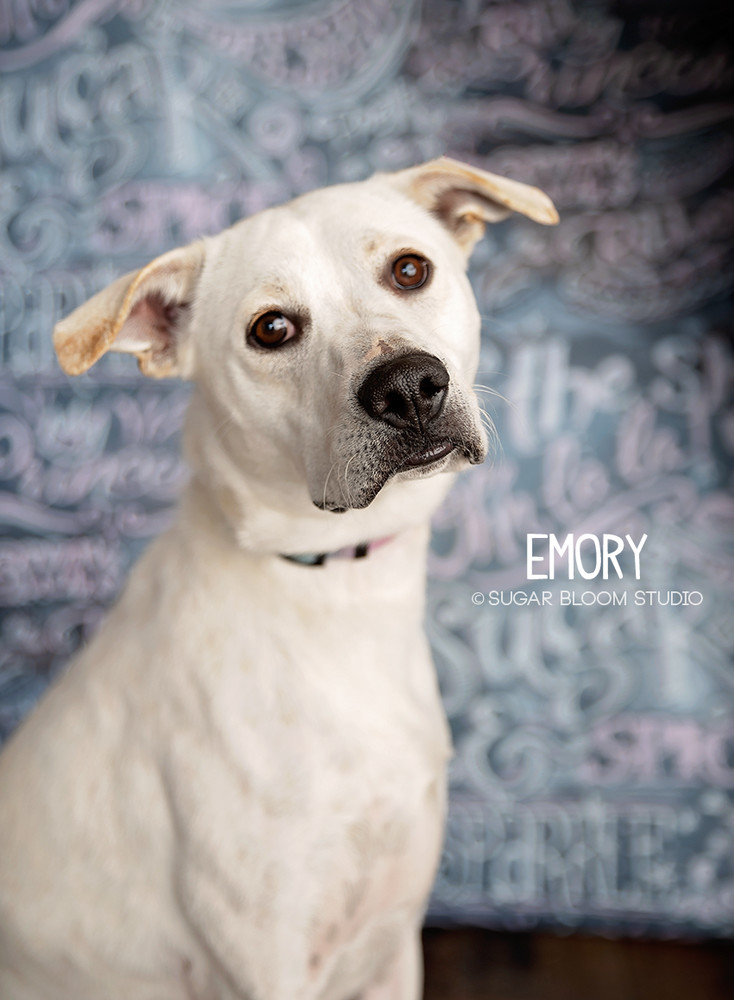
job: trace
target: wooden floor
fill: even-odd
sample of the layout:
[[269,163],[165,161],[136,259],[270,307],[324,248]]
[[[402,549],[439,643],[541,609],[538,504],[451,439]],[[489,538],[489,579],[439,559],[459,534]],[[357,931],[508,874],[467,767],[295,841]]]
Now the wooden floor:
[[425,1000],[734,1000],[734,941],[697,943],[642,941],[615,941],[594,937],[499,933],[474,929],[440,930],[424,930],[425,974]]

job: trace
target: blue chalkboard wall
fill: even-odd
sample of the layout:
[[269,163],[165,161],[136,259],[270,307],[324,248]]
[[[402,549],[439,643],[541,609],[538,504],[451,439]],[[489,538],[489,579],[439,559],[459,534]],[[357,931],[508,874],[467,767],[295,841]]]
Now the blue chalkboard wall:
[[[69,381],[54,363],[50,335],[54,321],[108,281],[171,247],[305,190],[447,154],[544,187],[563,216],[555,230],[515,220],[493,227],[475,255],[471,274],[485,321],[479,390],[503,442],[495,462],[462,478],[436,521],[427,622],[456,746],[446,847],[432,902],[431,916],[512,927],[581,925],[635,933],[730,933],[734,928],[734,542],[731,294],[734,194],[726,179],[734,159],[731,17],[724,4],[529,1],[213,0],[4,0],[0,4],[0,347],[0,731],[7,735],[102,616],[138,552],[167,522],[185,472],[176,448],[187,386],[146,382],[129,358],[106,358],[87,376]],[[527,534],[647,534],[638,582],[625,562],[625,580],[527,580]]]

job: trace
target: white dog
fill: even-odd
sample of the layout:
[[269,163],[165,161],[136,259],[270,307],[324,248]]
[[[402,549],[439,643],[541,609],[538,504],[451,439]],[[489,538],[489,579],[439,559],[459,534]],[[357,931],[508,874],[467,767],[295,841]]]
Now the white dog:
[[449,738],[422,625],[425,564],[430,518],[457,469],[485,458],[486,445],[472,388],[478,359],[480,322],[464,266],[485,224],[517,211],[548,225],[558,220],[549,198],[533,188],[441,158],[425,165],[311,193],[240,222],[223,233],[165,254],[102,291],[55,328],[60,363],[70,374],[84,371],[108,350],[132,352],[148,376],[178,375],[196,382],[184,436],[192,474],[175,525],[146,551],[105,624],[0,755],[0,997],[11,1000],[413,1000],[421,994],[420,926],[441,846]]

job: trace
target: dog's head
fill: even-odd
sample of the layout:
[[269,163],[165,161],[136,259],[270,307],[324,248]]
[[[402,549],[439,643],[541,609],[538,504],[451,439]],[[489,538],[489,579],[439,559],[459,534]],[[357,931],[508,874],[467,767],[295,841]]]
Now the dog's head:
[[[195,474],[228,493],[230,511],[245,507],[244,494],[291,518],[309,511],[324,523],[325,513],[389,507],[398,486],[484,460],[487,446],[472,385],[478,360],[480,319],[465,272],[468,257],[485,224],[517,211],[547,225],[558,221],[550,199],[536,189],[443,158],[396,173],[376,175],[367,181],[322,189],[249,218],[214,237],[164,254],[136,273],[121,278],[57,325],[54,336],[59,360],[67,373],[83,372],[108,350],[134,353],[145,375],[190,377],[198,384],[188,424],[189,452]],[[434,506],[443,488],[408,489],[416,514]]]

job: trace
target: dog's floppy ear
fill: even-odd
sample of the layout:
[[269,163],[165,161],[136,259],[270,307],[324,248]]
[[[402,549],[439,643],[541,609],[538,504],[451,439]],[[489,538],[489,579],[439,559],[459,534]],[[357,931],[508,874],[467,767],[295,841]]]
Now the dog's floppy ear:
[[475,168],[447,157],[442,157],[423,164],[383,176],[395,187],[440,219],[468,254],[483,233],[485,223],[501,221],[514,211],[545,225],[555,225],[559,220],[558,214],[550,198],[535,187]]
[[136,354],[141,372],[154,377],[186,376],[188,367],[183,358],[178,336],[186,321],[204,259],[204,243],[195,243],[163,254],[140,270],[123,276],[98,293],[57,324],[54,329],[54,345],[61,367],[69,374],[83,373],[108,350]]

